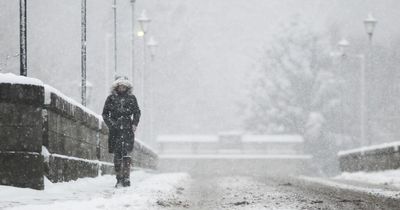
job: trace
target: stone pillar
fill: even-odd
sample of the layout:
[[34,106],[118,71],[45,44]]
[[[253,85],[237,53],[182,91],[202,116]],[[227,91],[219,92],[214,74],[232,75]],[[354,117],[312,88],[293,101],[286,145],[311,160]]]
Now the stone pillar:
[[42,129],[42,109],[44,102],[44,88],[40,86],[17,84],[0,83],[0,184],[21,187],[27,187],[35,189],[44,189],[43,174],[43,159],[41,155],[42,141],[43,134]]

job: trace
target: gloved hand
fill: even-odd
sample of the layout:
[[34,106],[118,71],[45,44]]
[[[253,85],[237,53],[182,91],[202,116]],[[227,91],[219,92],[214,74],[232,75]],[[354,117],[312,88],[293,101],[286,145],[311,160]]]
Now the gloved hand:
[[123,119],[122,118],[118,118],[116,122],[116,128],[119,129],[123,129]]

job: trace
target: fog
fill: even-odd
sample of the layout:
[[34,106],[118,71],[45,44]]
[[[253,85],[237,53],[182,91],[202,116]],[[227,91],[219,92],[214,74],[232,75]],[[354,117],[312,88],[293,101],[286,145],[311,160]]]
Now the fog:
[[[145,95],[153,95],[153,103],[147,98],[143,112],[144,120],[153,112],[154,122],[154,135],[177,134],[207,134],[214,135],[226,131],[238,131],[263,134],[292,133],[319,140],[311,144],[308,150],[317,150],[327,147],[324,138],[332,147],[349,148],[365,144],[359,139],[360,77],[360,63],[357,58],[332,56],[337,51],[336,42],[345,37],[350,43],[348,50],[349,55],[366,54],[366,70],[367,118],[370,141],[379,142],[393,141],[400,136],[395,126],[399,123],[399,80],[400,30],[397,26],[400,15],[400,2],[396,0],[331,0],[327,1],[311,0],[306,1],[290,0],[273,1],[257,0],[205,0],[201,1],[187,0],[136,0],[134,16],[136,20],[144,8],[152,20],[146,37],[154,36],[159,45],[153,59],[147,54],[144,63],[143,46],[143,37],[138,37],[139,25],[135,21],[134,53],[134,92],[143,106],[141,77],[144,69],[146,73]],[[80,101],[81,62],[80,58],[81,0],[28,0],[28,76],[37,78],[53,86],[74,99]],[[114,76],[113,43],[113,13],[111,0],[87,0],[87,72],[87,79],[94,85],[89,96],[88,107],[100,114]],[[287,97],[280,91],[272,91],[276,81],[291,82],[285,77],[278,77],[279,71],[268,71],[284,60],[285,52],[278,49],[293,40],[294,46],[304,46],[316,40],[317,45],[297,49],[298,54],[308,49],[318,56],[311,58],[292,57],[307,66],[299,70],[307,69],[314,61],[318,63],[314,70],[324,69],[327,74],[314,76],[319,82],[316,87],[326,87],[325,83],[332,80],[334,84],[328,87],[334,92],[318,99],[315,89],[308,90],[303,87],[292,92],[293,86],[286,86]],[[0,53],[1,73],[19,73],[19,59],[15,56],[19,51],[19,1],[1,0],[0,5]],[[131,17],[131,4],[129,0],[117,0],[117,73],[132,78]],[[283,107],[285,121],[268,111],[278,109],[269,102],[300,95],[320,100],[318,105],[291,99],[287,105],[297,110],[295,115],[288,114]],[[369,55],[368,40],[363,23],[369,12],[379,21],[373,36],[373,54]],[[155,146],[155,139],[150,139],[149,143]],[[271,86],[258,84],[269,81]]]

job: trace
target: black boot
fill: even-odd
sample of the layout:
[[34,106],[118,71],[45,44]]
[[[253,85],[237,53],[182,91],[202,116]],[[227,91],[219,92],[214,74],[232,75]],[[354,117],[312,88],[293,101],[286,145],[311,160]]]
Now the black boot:
[[125,187],[131,186],[130,185],[130,175],[131,161],[131,157],[129,156],[124,156],[123,159],[122,175],[123,175],[122,185]]
[[118,175],[116,176],[117,182],[115,186],[116,188],[123,187],[123,177]]
[[114,167],[116,175],[117,182],[115,186],[117,188],[123,186],[123,182],[122,165],[122,160],[115,160],[114,165]]

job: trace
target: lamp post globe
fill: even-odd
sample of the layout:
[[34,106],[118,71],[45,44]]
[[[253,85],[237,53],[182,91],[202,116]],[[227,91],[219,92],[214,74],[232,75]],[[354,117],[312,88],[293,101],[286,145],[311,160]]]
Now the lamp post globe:
[[373,35],[376,24],[377,24],[377,20],[373,17],[371,13],[370,13],[366,19],[364,20],[364,24],[366,32],[368,35],[370,40],[371,40]]
[[152,19],[148,18],[146,10],[143,10],[141,14],[138,19],[139,24],[141,29],[143,33],[146,33],[148,30],[148,26],[151,21],[151,20]]
[[339,44],[337,44],[341,55],[344,56],[345,56],[348,48],[350,44],[345,38],[343,38],[337,43]]
[[158,42],[153,38],[155,37],[151,37],[147,43],[147,45],[149,48],[150,54],[152,58],[155,56],[157,47],[158,47]]

